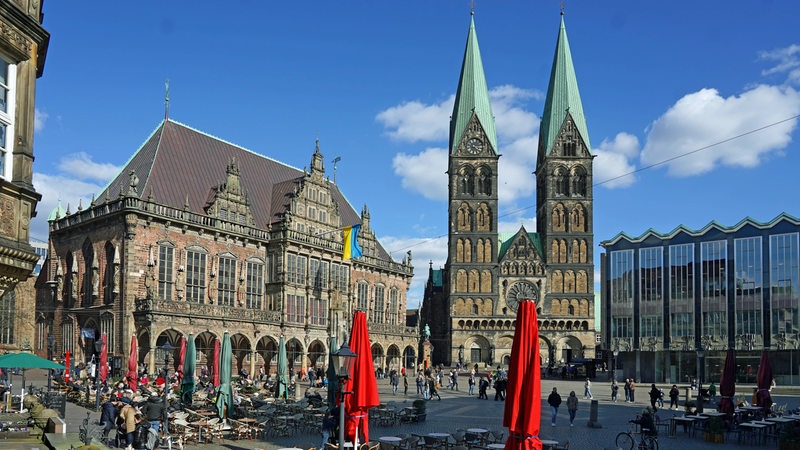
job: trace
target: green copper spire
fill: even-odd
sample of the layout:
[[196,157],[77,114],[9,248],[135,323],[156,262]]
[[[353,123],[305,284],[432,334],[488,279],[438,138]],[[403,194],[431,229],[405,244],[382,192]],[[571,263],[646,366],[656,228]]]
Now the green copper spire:
[[562,12],[557,45],[555,53],[543,115],[540,127],[540,137],[538,159],[539,164],[552,150],[553,144],[568,112],[571,116],[587,148],[591,149],[586,123],[573,64]]
[[460,143],[465,130],[474,112],[477,116],[483,129],[491,144],[493,150],[497,152],[497,142],[494,118],[493,116],[474,23],[474,16],[471,15],[470,25],[458,88],[450,124],[450,153],[454,154]]

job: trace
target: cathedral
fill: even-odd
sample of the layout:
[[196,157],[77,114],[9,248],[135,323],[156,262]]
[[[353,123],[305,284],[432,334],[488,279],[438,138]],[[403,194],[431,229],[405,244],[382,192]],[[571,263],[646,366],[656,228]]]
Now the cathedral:
[[450,123],[448,167],[448,257],[443,269],[429,268],[420,321],[430,328],[431,364],[496,365],[509,363],[518,304],[523,300],[534,300],[537,305],[542,367],[556,367],[572,361],[595,358],[596,335],[594,318],[592,157],[589,138],[562,12],[555,53],[540,127],[536,171],[536,231],[529,231],[523,226],[515,233],[498,232],[498,180],[504,175],[498,172],[500,150],[473,17],[470,24],[455,103]]

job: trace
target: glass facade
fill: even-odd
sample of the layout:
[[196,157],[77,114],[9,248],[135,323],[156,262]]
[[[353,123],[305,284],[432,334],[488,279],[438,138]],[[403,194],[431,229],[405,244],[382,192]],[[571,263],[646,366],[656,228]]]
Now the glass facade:
[[762,237],[748,237],[734,240],[734,254],[735,290],[734,294],[735,332],[738,348],[750,351],[754,342],[754,336],[761,336],[763,319],[762,312],[762,293],[763,289],[762,262]]
[[770,286],[771,300],[770,304],[771,332],[777,340],[784,340],[790,338],[797,339],[800,322],[798,322],[798,310],[800,302],[800,291],[798,287],[800,283],[800,252],[798,248],[798,237],[800,233],[792,233],[770,236]]
[[640,305],[639,314],[640,337],[663,337],[663,251],[662,247],[640,249],[639,254]]
[[669,247],[669,258],[670,272],[669,287],[670,297],[669,301],[670,319],[670,335],[675,342],[677,338],[686,338],[694,335],[694,244],[682,244],[680,245],[673,245]]
[[613,319],[611,323],[611,338],[632,338],[634,333],[633,326],[633,307],[634,291],[633,287],[634,263],[633,258],[634,254],[632,250],[610,252],[610,298],[611,312]]
[[187,250],[186,281],[186,295],[187,301],[191,301],[199,303],[204,303],[204,299],[206,290],[206,266],[207,254],[202,252]]
[[700,335],[705,336],[727,337],[727,284],[726,280],[727,262],[727,252],[726,241],[720,241],[702,242],[700,246],[701,254],[700,268],[701,296],[701,328]]

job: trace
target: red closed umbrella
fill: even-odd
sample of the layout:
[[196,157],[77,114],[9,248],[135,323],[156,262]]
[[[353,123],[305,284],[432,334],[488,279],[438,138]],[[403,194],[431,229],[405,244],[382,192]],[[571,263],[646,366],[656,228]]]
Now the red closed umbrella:
[[214,387],[218,387],[220,384],[220,378],[219,374],[220,364],[220,342],[218,338],[214,339],[212,354],[212,380]]
[[176,373],[179,381],[183,379],[184,374],[183,372],[186,353],[186,339],[182,337],[180,341],[179,348],[179,352],[178,365],[176,369]]
[[766,417],[770,411],[772,403],[770,392],[770,390],[773,378],[773,374],[769,358],[768,351],[764,350],[762,354],[757,375],[757,391],[756,395],[757,401],[757,406],[763,407],[765,416]]
[[65,355],[65,363],[64,378],[65,382],[69,382],[70,378],[70,364],[71,354],[69,350],[66,350]]
[[126,375],[129,387],[132,391],[136,392],[138,387],[138,354],[137,339],[135,333],[131,339],[130,352],[128,362],[128,371]]
[[357,354],[352,370],[352,375],[345,385],[345,390],[353,393],[345,396],[345,411],[346,415],[345,434],[345,440],[355,442],[357,437],[359,442],[365,443],[369,441],[368,431],[368,410],[380,404],[379,396],[366,319],[366,314],[362,311],[355,311],[349,346],[352,351]]
[[106,334],[102,334],[101,339],[102,344],[102,348],[100,354],[100,358],[99,377],[101,382],[106,382],[108,373],[108,358],[107,339]]
[[725,364],[724,364],[719,387],[721,397],[718,408],[718,412],[725,413],[730,418],[734,414],[735,408],[733,397],[735,394],[735,353],[733,349],[728,349],[726,356]]
[[509,429],[509,436],[505,445],[505,450],[541,450],[542,444],[539,438],[540,426],[541,404],[539,335],[535,301],[525,301],[519,302],[516,323],[516,327],[509,366],[503,425]]

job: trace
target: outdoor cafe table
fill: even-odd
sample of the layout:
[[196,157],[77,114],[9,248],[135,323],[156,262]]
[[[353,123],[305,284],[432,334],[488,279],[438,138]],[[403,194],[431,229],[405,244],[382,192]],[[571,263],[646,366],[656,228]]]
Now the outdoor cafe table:
[[378,439],[379,441],[387,444],[393,448],[397,447],[401,444],[402,440],[401,438],[394,436],[383,436]]
[[203,430],[206,430],[207,441],[209,436],[210,438],[210,433],[208,429],[209,424],[206,419],[202,419],[194,422],[190,422],[189,425],[197,429],[198,434],[197,438],[198,442],[203,442]]
[[550,450],[559,445],[559,442],[554,440],[550,440],[542,439],[541,441],[543,450]]
[[[751,422],[746,422],[739,424],[740,430],[747,430],[748,433],[752,433],[758,438],[759,444],[763,437],[763,432],[766,427],[765,425],[755,423]],[[740,432],[739,437],[739,443],[741,443],[744,434]]]
[[677,430],[677,424],[681,423],[684,427],[684,431],[687,432],[692,425],[693,427],[694,418],[682,416],[674,416],[670,418],[670,422],[669,437],[676,437]]
[[723,417],[727,415],[728,414],[716,411],[705,411],[699,414],[701,415],[711,417]]

